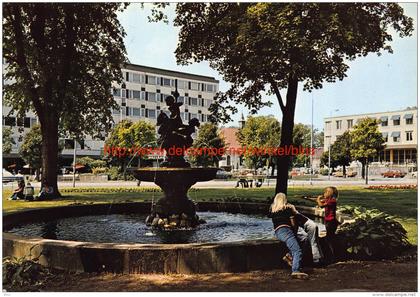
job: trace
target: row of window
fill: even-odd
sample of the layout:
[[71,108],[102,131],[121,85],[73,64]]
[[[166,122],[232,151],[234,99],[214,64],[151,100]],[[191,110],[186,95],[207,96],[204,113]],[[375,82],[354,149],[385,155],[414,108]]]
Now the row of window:
[[[401,124],[400,117],[399,115],[395,115],[391,117],[390,122],[391,120],[394,126],[398,126]],[[404,117],[407,126],[413,124],[413,114],[406,114]],[[384,127],[389,125],[388,124],[388,118],[389,117],[385,116],[379,119],[380,121],[380,125]],[[354,124],[353,119],[348,119],[347,122],[347,129],[351,129],[352,128]],[[336,129],[339,130],[342,128],[342,120],[336,120]]]
[[[393,141],[394,142],[400,142],[401,140],[401,133],[399,132],[393,132],[391,133],[391,137]],[[405,131],[405,136],[406,141],[413,141],[413,131]],[[388,142],[388,134],[389,133],[386,132],[382,133],[385,142]]]
[[[148,101],[153,102],[163,102],[169,94],[166,94],[151,92],[123,89],[113,89],[113,93],[114,97],[118,97],[123,98],[123,103],[125,99],[131,99]],[[208,107],[211,105],[212,101],[213,100],[201,98],[197,98],[185,96],[178,96],[178,102],[182,102],[185,105],[197,106]]]
[[392,160],[391,157],[391,150],[389,150],[381,151],[378,157],[376,157],[371,161],[376,162],[391,162],[395,164],[416,163],[417,159],[417,150],[413,149],[400,149],[398,150],[394,149],[392,153]]
[[[175,87],[175,79],[170,79],[170,78],[141,74],[128,71],[124,73],[124,78],[126,82],[130,82],[142,84],[159,85],[169,87]],[[193,90],[206,92],[210,92],[212,93],[217,92],[217,86],[213,84],[201,83],[183,80],[178,80],[177,85],[178,89],[189,90]]]
[[22,118],[18,118],[11,116],[3,116],[3,125],[6,126],[14,127],[18,126],[19,127],[30,128],[36,124],[37,124],[37,119],[35,118],[26,117]]
[[[155,109],[150,109],[143,107],[139,108],[133,107],[121,107],[121,110],[113,110],[113,114],[116,115],[121,115],[137,117],[149,118],[153,119],[157,118],[159,112],[163,112],[167,114],[169,117],[169,111],[165,111],[159,109],[161,108]],[[202,122],[209,122],[210,120],[209,116],[205,114],[202,114],[199,110],[199,113],[191,113],[187,111],[183,112],[180,112],[181,119],[187,121],[191,120],[193,118],[197,118]]]

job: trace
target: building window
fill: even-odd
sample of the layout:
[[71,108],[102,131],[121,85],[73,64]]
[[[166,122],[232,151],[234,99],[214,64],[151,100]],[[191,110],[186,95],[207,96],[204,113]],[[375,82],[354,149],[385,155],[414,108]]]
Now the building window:
[[113,96],[116,97],[121,97],[121,89],[118,89],[114,88],[113,91]]
[[162,78],[161,83],[162,86],[171,86],[171,79],[166,78]]
[[16,126],[16,118],[14,117],[5,117],[4,120],[4,124],[5,126],[9,126],[11,127]]
[[405,121],[406,119],[406,124],[409,125],[413,124],[413,114],[407,114],[405,115],[404,116]]
[[155,85],[157,84],[157,80],[155,76],[152,76],[146,75],[146,83],[151,85]]
[[391,137],[392,137],[394,142],[399,142],[400,140],[400,132],[392,132]]
[[388,142],[388,134],[389,133],[386,132],[382,133],[382,136],[384,140],[384,142]]
[[200,84],[195,82],[190,82],[190,86],[189,89],[198,91],[199,89],[200,91]]
[[400,125],[400,117],[399,115],[395,115],[391,117],[392,122],[393,120],[393,125],[396,126]]
[[183,80],[178,80],[177,85],[178,89],[180,89],[187,90],[188,88],[188,82]]
[[179,96],[177,100],[177,102],[185,103],[184,102],[184,97],[183,96]]
[[30,118],[30,123],[31,121],[30,126],[32,127],[37,124],[37,119],[35,118]]
[[388,126],[388,117],[386,116],[384,116],[379,119],[381,124],[381,126],[386,127],[384,126]]
[[353,119],[349,119],[351,120],[347,120],[347,124],[349,130],[350,129],[353,127]]
[[144,77],[143,80],[142,82],[142,78],[143,76],[141,74],[133,73],[133,82],[136,83],[142,83],[144,81]]
[[149,101],[155,102],[156,100],[156,93],[150,92],[146,92],[146,100]]
[[23,124],[25,128],[30,128],[31,126],[31,118],[27,117],[25,117],[24,120],[24,124]]
[[133,90],[132,93],[133,98],[136,99],[140,100],[141,96],[141,91],[139,91]]
[[140,117],[140,108],[133,108],[132,111],[132,115],[136,117]]
[[190,98],[191,102],[190,100],[190,105],[195,106],[199,105],[198,104],[198,102],[197,98]]
[[412,136],[413,131],[406,131],[406,140],[408,141],[412,141],[413,139],[413,134]]
[[153,109],[149,109],[148,112],[148,117],[151,118],[155,118],[156,116],[156,111]]
[[341,129],[341,125],[342,121],[341,120],[337,120],[336,123],[336,129],[340,130]]
[[120,110],[118,109],[112,109],[112,114],[116,115],[119,114],[120,114]]

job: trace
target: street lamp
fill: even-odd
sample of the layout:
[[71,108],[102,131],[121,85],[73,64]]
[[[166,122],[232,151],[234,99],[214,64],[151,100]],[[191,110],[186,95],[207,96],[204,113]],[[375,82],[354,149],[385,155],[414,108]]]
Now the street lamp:
[[332,113],[334,112],[338,112],[339,110],[340,109],[330,110],[330,117],[331,121],[330,124],[330,135],[329,139],[328,156],[328,180],[330,180],[331,172],[331,149],[332,131]]

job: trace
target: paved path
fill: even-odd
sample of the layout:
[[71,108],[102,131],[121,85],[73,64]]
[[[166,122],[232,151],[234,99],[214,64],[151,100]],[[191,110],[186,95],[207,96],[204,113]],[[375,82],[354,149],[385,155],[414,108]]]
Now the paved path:
[[[299,180],[289,179],[289,186],[294,187],[323,187],[331,185],[332,186],[364,186],[365,184],[364,180],[357,178],[346,178],[348,179],[331,177],[331,180],[328,180],[328,177],[321,177],[311,182],[307,180]],[[82,182],[76,181],[76,187],[137,187],[137,181],[118,181],[96,182]],[[369,185],[398,184],[417,184],[417,179],[407,177],[403,178],[384,178],[380,176],[373,176],[371,180],[369,180]],[[237,181],[235,180],[212,180],[205,182],[200,182],[193,186],[196,188],[235,188]],[[261,187],[275,187],[275,179],[266,179]],[[67,181],[63,182],[59,182],[59,188],[69,188],[73,186],[72,182]],[[156,186],[153,182],[141,182],[141,187],[151,187]],[[11,189],[16,187],[16,183],[3,184],[3,189]],[[32,184],[36,190],[40,188],[40,182],[33,182]]]

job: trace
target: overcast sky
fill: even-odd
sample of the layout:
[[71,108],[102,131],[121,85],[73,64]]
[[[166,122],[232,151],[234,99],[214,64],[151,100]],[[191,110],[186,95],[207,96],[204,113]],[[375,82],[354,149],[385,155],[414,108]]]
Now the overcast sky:
[[[399,38],[395,36],[392,44],[394,54],[385,53],[379,57],[374,53],[349,63],[350,67],[347,73],[348,77],[341,81],[334,83],[325,83],[323,88],[312,92],[303,92],[302,86],[298,93],[295,122],[311,124],[311,102],[312,96],[314,101],[314,126],[319,129],[323,129],[323,119],[331,114],[336,115],[344,115],[388,111],[402,109],[409,106],[417,106],[417,3],[403,3],[402,5],[406,14],[414,19],[415,30],[412,36],[407,38]],[[228,90],[228,84],[222,80],[221,76],[206,63],[194,64],[187,66],[180,66],[176,64],[174,52],[176,48],[178,35],[178,28],[173,27],[171,22],[167,25],[163,23],[148,23],[147,18],[150,13],[149,9],[150,4],[146,4],[143,10],[138,2],[129,6],[127,10],[119,15],[120,20],[126,31],[125,43],[129,59],[131,63],[210,76],[214,77],[220,81],[220,91]],[[276,98],[266,98],[274,103],[272,107],[261,109],[259,114],[264,115],[273,114],[280,122],[281,114]],[[228,125],[237,125],[241,112],[247,117],[248,111],[245,107],[240,107],[240,112],[232,117],[234,121]],[[171,21],[174,15],[174,3],[166,11]]]

